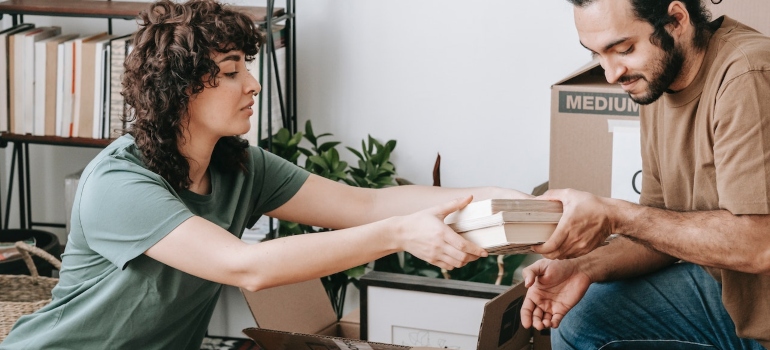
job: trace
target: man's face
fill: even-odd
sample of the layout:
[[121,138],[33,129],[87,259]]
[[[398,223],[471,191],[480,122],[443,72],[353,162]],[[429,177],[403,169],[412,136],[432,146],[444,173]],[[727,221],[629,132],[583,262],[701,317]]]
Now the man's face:
[[598,0],[584,7],[575,7],[574,16],[581,44],[592,52],[599,60],[604,70],[607,81],[612,84],[619,83],[634,101],[640,104],[649,104],[658,99],[679,77],[684,61],[684,53],[679,45],[675,45],[673,50],[665,51],[650,41],[654,28],[648,23],[635,17],[629,0]]

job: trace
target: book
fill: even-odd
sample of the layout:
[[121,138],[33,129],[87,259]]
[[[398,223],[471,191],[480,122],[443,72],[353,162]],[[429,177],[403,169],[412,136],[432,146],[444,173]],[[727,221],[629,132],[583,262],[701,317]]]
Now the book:
[[458,222],[490,216],[499,212],[507,212],[534,213],[526,215],[543,215],[543,213],[552,213],[561,214],[563,209],[561,202],[532,199],[489,199],[481,201],[473,202],[462,209],[447,215],[444,220],[446,224],[453,224]]
[[121,136],[126,128],[124,124],[124,113],[126,109],[124,99],[121,94],[122,88],[122,81],[124,70],[124,64],[132,34],[111,39],[108,59],[109,65],[109,72],[108,81],[106,84],[108,89],[105,108],[108,120],[107,131],[105,135],[109,138],[115,138]]
[[24,134],[25,125],[24,118],[24,112],[23,95],[25,78],[24,80],[24,74],[26,62],[24,58],[26,41],[23,39],[28,35],[34,35],[43,31],[43,28],[33,28],[29,30],[18,32],[10,36],[8,40],[9,78],[9,132],[17,134]]
[[531,247],[545,242],[555,230],[562,215],[563,207],[561,202],[527,199],[491,199],[470,203],[464,208],[447,216],[444,221],[464,238],[484,248],[488,253],[499,255],[532,253]]
[[543,212],[530,211],[524,212],[498,212],[492,215],[475,218],[457,222],[448,225],[450,228],[459,233],[492,226],[502,225],[506,223],[558,223],[561,217],[562,213]]
[[39,136],[56,136],[56,104],[59,97],[57,94],[58,80],[59,50],[60,44],[77,36],[76,34],[70,34],[68,35],[60,35],[39,41],[35,43],[35,90],[34,99],[35,103],[34,114],[34,135]]
[[531,247],[546,242],[556,228],[557,223],[545,222],[507,222],[502,224],[475,229],[460,233],[462,237],[472,242],[485,249],[489,254],[496,255],[525,254],[532,253]]
[[75,92],[73,98],[73,137],[89,138],[93,138],[94,130],[94,122],[98,126],[98,121],[94,121],[94,99],[99,97],[93,95],[96,91],[98,63],[96,59],[101,60],[101,52],[97,53],[97,43],[108,40],[111,36],[106,33],[100,33],[80,40],[76,40],[75,53]]
[[9,125],[10,89],[10,76],[11,72],[9,70],[10,65],[9,50],[10,49],[9,42],[11,35],[15,34],[19,32],[29,30],[33,28],[35,24],[25,23],[0,31],[0,78],[0,105],[0,132],[5,132],[9,131]]
[[110,39],[114,36],[110,35],[100,39],[94,43],[95,47],[94,52],[94,79],[92,105],[92,114],[93,124],[90,136],[83,136],[96,139],[103,138],[103,131],[105,128],[104,114],[105,88],[107,65],[106,66],[107,52],[109,51]]
[[34,98],[36,85],[35,80],[36,76],[35,71],[38,67],[36,65],[35,52],[36,42],[61,34],[61,27],[40,27],[41,31],[34,34],[29,34],[24,37],[25,42],[24,47],[23,90],[21,90],[24,127],[23,134],[34,134],[35,130],[35,110],[38,103],[43,101],[35,101]]
[[56,121],[57,135],[61,137],[72,137],[73,123],[72,125],[73,105],[73,101],[75,90],[75,62],[74,58],[75,52],[75,43],[79,38],[74,38],[61,43],[59,50],[60,56],[58,60],[57,69],[57,84]]

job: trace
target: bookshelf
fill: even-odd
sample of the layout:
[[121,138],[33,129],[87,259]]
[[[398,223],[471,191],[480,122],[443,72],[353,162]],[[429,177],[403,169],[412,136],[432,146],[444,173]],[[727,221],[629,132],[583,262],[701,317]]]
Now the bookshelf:
[[[267,42],[264,46],[267,71],[267,81],[262,82],[266,96],[268,129],[272,129],[271,102],[272,85],[277,84],[280,92],[284,84],[285,96],[279,93],[281,108],[281,118],[285,127],[296,133],[296,79],[295,30],[295,0],[286,0],[286,8],[274,7],[274,0],[267,0],[267,6],[232,6],[246,13],[267,32]],[[0,134],[0,148],[5,148],[13,144],[5,202],[5,206],[0,205],[0,229],[8,229],[10,210],[14,185],[14,175],[18,176],[18,191],[19,225],[22,230],[35,226],[48,227],[66,227],[63,223],[34,222],[32,218],[29,145],[65,146],[70,147],[102,148],[108,145],[113,139],[68,138],[62,137],[22,135],[4,132]],[[112,19],[132,20],[151,3],[146,2],[97,0],[0,0],[0,20],[5,16],[11,16],[13,26],[24,22],[24,15],[72,17],[102,18],[107,20],[108,33],[112,34]],[[285,38],[286,58],[286,76],[282,77],[278,74],[275,51],[273,47],[273,26],[282,22],[287,34]],[[275,82],[270,73],[275,70]],[[269,137],[267,148],[271,148]],[[0,193],[0,204],[4,201]]]

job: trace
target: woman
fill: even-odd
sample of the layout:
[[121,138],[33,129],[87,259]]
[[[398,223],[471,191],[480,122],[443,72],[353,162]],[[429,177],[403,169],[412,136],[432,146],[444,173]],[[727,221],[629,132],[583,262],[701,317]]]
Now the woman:
[[[445,269],[459,267],[487,253],[444,226],[442,217],[466,205],[471,199],[528,197],[518,191],[496,188],[450,189],[433,187],[405,186],[376,190],[352,187],[315,176],[236,137],[249,131],[253,99],[261,87],[244,66],[257,52],[260,35],[249,18],[211,0],[195,0],[181,5],[161,0],[140,15],[140,27],[134,38],[134,48],[126,60],[123,95],[135,112],[136,121],[131,131],[111,144],[88,165],[81,177],[73,209],[71,230],[58,285],[53,291],[53,301],[39,312],[21,318],[0,348],[155,349],[199,349],[223,283],[252,291],[319,277],[360,265],[394,252],[405,251]],[[248,246],[238,237],[263,214],[290,221],[337,229],[331,232],[287,237]]]

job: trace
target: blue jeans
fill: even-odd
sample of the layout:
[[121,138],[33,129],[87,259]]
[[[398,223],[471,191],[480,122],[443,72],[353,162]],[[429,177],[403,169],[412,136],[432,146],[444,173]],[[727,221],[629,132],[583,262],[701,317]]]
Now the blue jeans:
[[592,284],[583,299],[564,317],[559,327],[550,331],[553,350],[572,349],[719,349],[751,349],[761,350],[765,348],[756,341],[738,338],[735,333],[734,324],[721,302],[721,286],[701,267],[688,263],[679,263],[660,271],[633,279]]

